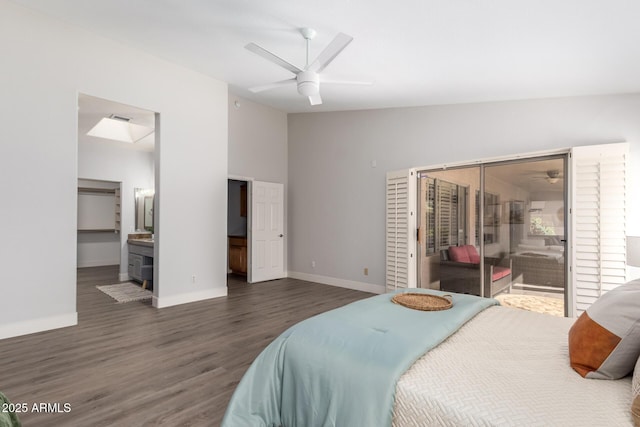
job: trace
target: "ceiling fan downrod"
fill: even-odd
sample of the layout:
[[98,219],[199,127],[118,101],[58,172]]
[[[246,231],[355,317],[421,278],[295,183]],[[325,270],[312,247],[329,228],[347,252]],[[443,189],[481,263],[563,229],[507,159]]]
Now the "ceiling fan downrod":
[[310,44],[311,40],[315,37],[316,33],[317,35],[316,31],[310,28],[306,27],[300,29],[301,34],[305,38],[306,42],[306,62],[305,69],[309,67],[309,62]]

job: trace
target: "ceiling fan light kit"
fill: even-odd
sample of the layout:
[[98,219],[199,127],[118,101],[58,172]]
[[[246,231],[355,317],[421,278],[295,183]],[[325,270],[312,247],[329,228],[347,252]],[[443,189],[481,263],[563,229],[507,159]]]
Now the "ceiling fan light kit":
[[318,74],[312,71],[303,71],[297,74],[297,88],[299,93],[304,96],[310,96],[315,95],[319,93],[319,78]]
[[373,83],[368,81],[352,81],[328,78],[324,78],[320,74],[353,39],[352,37],[340,32],[325,49],[318,56],[314,62],[309,63],[309,55],[310,41],[316,36],[316,31],[310,28],[301,28],[300,32],[306,41],[306,65],[303,70],[254,43],[250,43],[245,46],[246,49],[293,73],[297,77],[270,84],[249,88],[250,91],[255,93],[295,83],[299,94],[308,97],[309,101],[311,105],[317,105],[322,104],[322,100],[320,96],[320,82],[345,84],[368,85]]

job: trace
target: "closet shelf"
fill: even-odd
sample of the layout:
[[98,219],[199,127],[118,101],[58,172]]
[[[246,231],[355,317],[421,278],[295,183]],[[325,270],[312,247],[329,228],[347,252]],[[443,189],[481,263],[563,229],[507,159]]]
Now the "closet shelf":
[[78,187],[78,193],[83,193],[104,194],[114,194],[116,193],[116,189],[103,188],[83,187]]
[[77,231],[80,233],[94,233],[98,232],[101,233],[103,232],[116,233],[120,230],[114,229],[116,228],[113,228],[109,229],[78,229]]

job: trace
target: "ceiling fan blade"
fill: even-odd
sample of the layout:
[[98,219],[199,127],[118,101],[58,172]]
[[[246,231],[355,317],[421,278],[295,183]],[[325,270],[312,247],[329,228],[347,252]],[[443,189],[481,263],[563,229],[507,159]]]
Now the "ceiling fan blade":
[[308,97],[311,106],[312,105],[318,105],[322,104],[322,100],[320,94],[318,93],[319,94],[312,95]]
[[343,33],[339,33],[333,40],[320,54],[312,64],[306,69],[319,73],[330,64],[333,60],[354,38]]
[[320,74],[320,82],[324,83],[335,84],[340,84],[361,85],[371,85],[375,82],[371,80],[351,80],[338,77],[329,76]]
[[291,78],[293,79],[288,79],[272,83],[254,87],[248,88],[248,90],[254,93],[256,93],[276,88],[284,86],[291,84],[296,83],[296,78]]
[[259,46],[254,43],[249,43],[244,47],[248,50],[282,67],[295,74],[303,71],[303,70],[288,62],[265,49]]

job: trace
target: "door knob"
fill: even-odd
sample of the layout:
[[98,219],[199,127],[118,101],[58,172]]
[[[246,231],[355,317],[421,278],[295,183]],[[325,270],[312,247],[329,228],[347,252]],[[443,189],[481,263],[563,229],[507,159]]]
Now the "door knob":
[[279,234],[279,237],[283,237],[283,234]]

